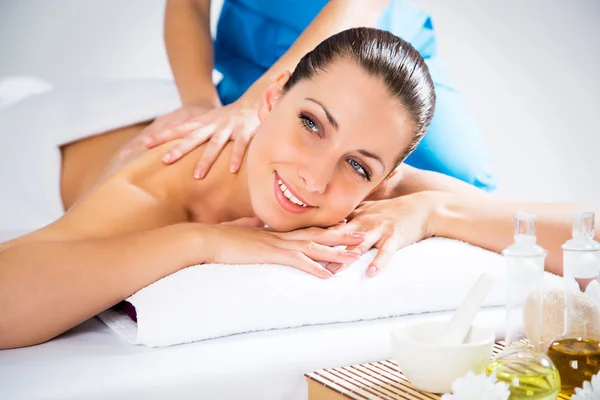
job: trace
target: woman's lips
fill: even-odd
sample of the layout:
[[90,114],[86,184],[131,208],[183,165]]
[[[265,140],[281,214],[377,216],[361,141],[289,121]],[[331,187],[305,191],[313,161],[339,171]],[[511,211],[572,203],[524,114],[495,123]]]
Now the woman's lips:
[[293,195],[306,205],[306,206],[299,205],[294,203],[289,199],[285,196],[281,189],[279,182],[281,179],[277,173],[274,173],[274,186],[275,196],[278,202],[283,209],[289,212],[297,214],[303,213],[308,211],[313,208],[301,198],[292,192]]

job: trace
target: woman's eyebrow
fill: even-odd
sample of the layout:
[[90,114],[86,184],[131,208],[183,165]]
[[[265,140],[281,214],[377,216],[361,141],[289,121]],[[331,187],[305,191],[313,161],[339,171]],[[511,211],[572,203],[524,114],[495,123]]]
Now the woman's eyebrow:
[[312,98],[304,98],[307,100],[315,103],[321,107],[325,113],[328,120],[331,125],[337,130],[339,129],[339,125],[323,104],[316,100]]
[[359,153],[365,156],[373,159],[379,162],[382,166],[385,172],[385,165],[379,156],[370,152],[366,150],[361,149],[357,151],[359,152]]

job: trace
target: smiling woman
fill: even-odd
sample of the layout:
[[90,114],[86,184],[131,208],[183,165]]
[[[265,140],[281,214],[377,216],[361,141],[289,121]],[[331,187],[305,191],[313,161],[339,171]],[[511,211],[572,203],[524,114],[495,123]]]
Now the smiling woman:
[[[62,195],[66,213],[52,224],[2,245],[0,257],[0,347],[24,346],[45,341],[124,299],[136,291],[161,278],[188,266],[208,262],[231,263],[273,263],[289,265],[326,279],[333,274],[318,262],[344,264],[354,261],[361,253],[332,247],[361,245],[365,234],[314,228],[331,226],[349,215],[357,205],[373,192],[416,145],[427,128],[433,112],[435,97],[432,82],[422,58],[410,44],[387,32],[368,28],[346,30],[329,38],[304,57],[292,75],[285,71],[263,94],[258,111],[260,127],[237,174],[229,174],[227,162],[232,148],[226,149],[203,181],[189,179],[204,145],[173,166],[165,166],[160,159],[169,143],[150,150],[139,149],[122,160],[118,151],[146,125],[139,125],[85,139],[63,147]],[[270,230],[220,224],[249,217],[241,224],[258,226],[269,225]]]
[[[571,214],[578,206],[516,203],[496,199],[458,180],[400,165],[420,141],[431,120],[435,101],[434,87],[423,59],[411,45],[388,32],[359,27],[333,35],[304,56],[293,73],[283,72],[262,94],[257,113],[260,125],[237,174],[228,172],[233,145],[227,145],[203,181],[190,178],[205,145],[168,167],[160,159],[171,144],[164,144],[147,151],[142,145],[124,157],[121,149],[147,125],[141,124],[82,139],[61,149],[63,157],[61,191],[65,214],[56,221],[36,231],[0,245],[0,348],[26,346],[46,341],[118,303],[143,288],[188,266],[206,263],[241,264],[278,264],[290,266],[322,278],[329,278],[373,246],[380,249],[365,271],[369,277],[377,275],[398,248],[434,235],[462,240],[498,252],[511,243],[515,211],[537,213],[540,245],[549,250],[545,268],[556,273],[562,272],[560,246],[571,234]],[[347,225],[337,223],[349,217]],[[8,187],[10,193],[19,189]]]

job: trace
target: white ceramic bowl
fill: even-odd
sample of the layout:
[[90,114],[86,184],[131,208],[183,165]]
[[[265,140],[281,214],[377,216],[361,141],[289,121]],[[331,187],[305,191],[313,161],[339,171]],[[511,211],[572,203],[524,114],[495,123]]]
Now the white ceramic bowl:
[[409,381],[419,390],[435,393],[450,393],[452,389],[452,382],[456,379],[464,376],[470,370],[476,373],[481,373],[488,362],[492,354],[495,338],[494,332],[486,327],[472,326],[463,344],[455,345],[439,344],[439,340],[448,321],[420,321],[415,323],[410,323],[394,328],[391,334],[393,356],[401,370]]

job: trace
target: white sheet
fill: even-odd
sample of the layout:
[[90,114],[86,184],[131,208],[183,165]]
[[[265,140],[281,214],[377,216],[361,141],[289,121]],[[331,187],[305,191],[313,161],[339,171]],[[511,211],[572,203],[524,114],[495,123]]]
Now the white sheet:
[[155,118],[176,108],[180,105],[175,85],[171,81],[153,79],[141,80],[84,82],[54,88],[49,84],[35,78],[20,77],[0,79],[0,179],[0,229],[28,231],[38,229],[62,216],[64,211],[60,195],[60,173],[61,163],[60,146],[86,137]]
[[[92,319],[51,342],[28,348],[0,351],[0,399],[58,399],[62,400],[107,399],[188,399],[307,400],[307,388],[303,374],[320,369],[391,358],[390,332],[393,327],[404,321],[427,318],[450,318],[445,312],[368,321],[323,325],[250,333],[165,348],[153,348],[131,345],[122,340],[100,321]],[[478,314],[476,322],[494,329],[499,339],[504,337],[504,309],[489,309]]]

